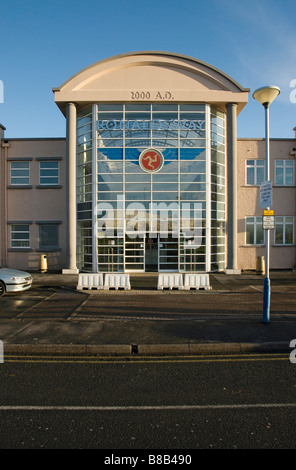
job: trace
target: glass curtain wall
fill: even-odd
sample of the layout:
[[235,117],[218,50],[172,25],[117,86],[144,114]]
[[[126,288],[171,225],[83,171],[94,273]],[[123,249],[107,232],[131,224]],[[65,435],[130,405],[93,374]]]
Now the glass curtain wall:
[[91,106],[77,113],[77,157],[76,161],[77,166],[76,170],[77,192],[77,264],[80,271],[88,271],[92,272],[93,268],[92,254],[93,252],[93,244],[92,240],[93,236],[92,198],[92,110]]
[[[145,103],[111,104],[97,104],[78,113],[77,126],[77,241],[78,265],[80,270],[104,272],[146,271],[149,263],[148,250],[152,245],[157,251],[157,267],[158,271],[202,272],[223,269],[225,260],[225,123],[224,114],[208,105],[198,104],[157,104]],[[161,169],[154,173],[145,172],[139,164],[139,156],[146,148],[154,148],[160,151],[165,159]]]
[[225,269],[225,251],[226,211],[226,189],[225,146],[225,115],[217,109],[212,108],[210,117],[211,133],[211,271],[217,271]]

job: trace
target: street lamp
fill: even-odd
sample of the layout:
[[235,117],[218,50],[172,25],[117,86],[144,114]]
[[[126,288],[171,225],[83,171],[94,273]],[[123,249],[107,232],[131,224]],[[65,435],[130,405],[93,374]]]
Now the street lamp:
[[[270,105],[280,93],[280,88],[276,86],[268,86],[257,89],[253,94],[253,98],[263,105],[265,109],[265,135],[266,157],[266,181],[270,181],[270,163],[269,140],[269,107]],[[263,299],[263,323],[269,323],[270,319],[270,286],[269,269],[270,247],[270,231],[268,228],[266,231],[266,248],[265,265],[266,263],[265,272],[264,286]]]

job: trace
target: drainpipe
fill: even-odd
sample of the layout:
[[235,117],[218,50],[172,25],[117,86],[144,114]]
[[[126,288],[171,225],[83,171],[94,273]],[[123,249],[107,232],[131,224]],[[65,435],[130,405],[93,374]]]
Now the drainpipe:
[[0,222],[1,220],[0,227],[0,266],[7,266],[7,207],[7,167],[8,149],[10,145],[7,140],[4,140],[4,133],[6,129],[1,123],[0,125]]

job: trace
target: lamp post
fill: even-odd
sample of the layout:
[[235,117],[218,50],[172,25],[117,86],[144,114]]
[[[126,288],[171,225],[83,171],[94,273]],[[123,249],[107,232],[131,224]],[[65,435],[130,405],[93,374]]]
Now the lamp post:
[[[270,105],[280,93],[280,88],[276,86],[268,86],[257,89],[253,94],[253,98],[263,105],[265,109],[265,135],[266,157],[266,181],[270,181],[270,160],[269,137],[269,107]],[[264,290],[263,295],[263,323],[269,323],[270,319],[270,286],[269,269],[270,247],[270,231],[268,228],[266,231],[266,245],[265,268]],[[266,209],[270,209],[269,207]]]

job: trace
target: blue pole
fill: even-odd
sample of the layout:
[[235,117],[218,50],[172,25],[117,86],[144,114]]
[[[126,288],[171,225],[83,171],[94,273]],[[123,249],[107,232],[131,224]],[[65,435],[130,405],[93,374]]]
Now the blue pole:
[[265,277],[264,282],[263,301],[263,317],[262,322],[265,323],[269,323],[270,321],[270,296],[271,292],[270,285],[270,281],[269,277]]
[[[270,296],[271,292],[270,283],[269,273],[270,255],[270,231],[268,228],[265,232],[266,253],[265,260],[265,277],[264,281],[263,302],[263,316],[262,323],[270,323]],[[266,148],[266,181],[270,180],[270,162],[269,139],[269,103],[264,103],[265,111],[265,130],[266,136],[265,140]]]

